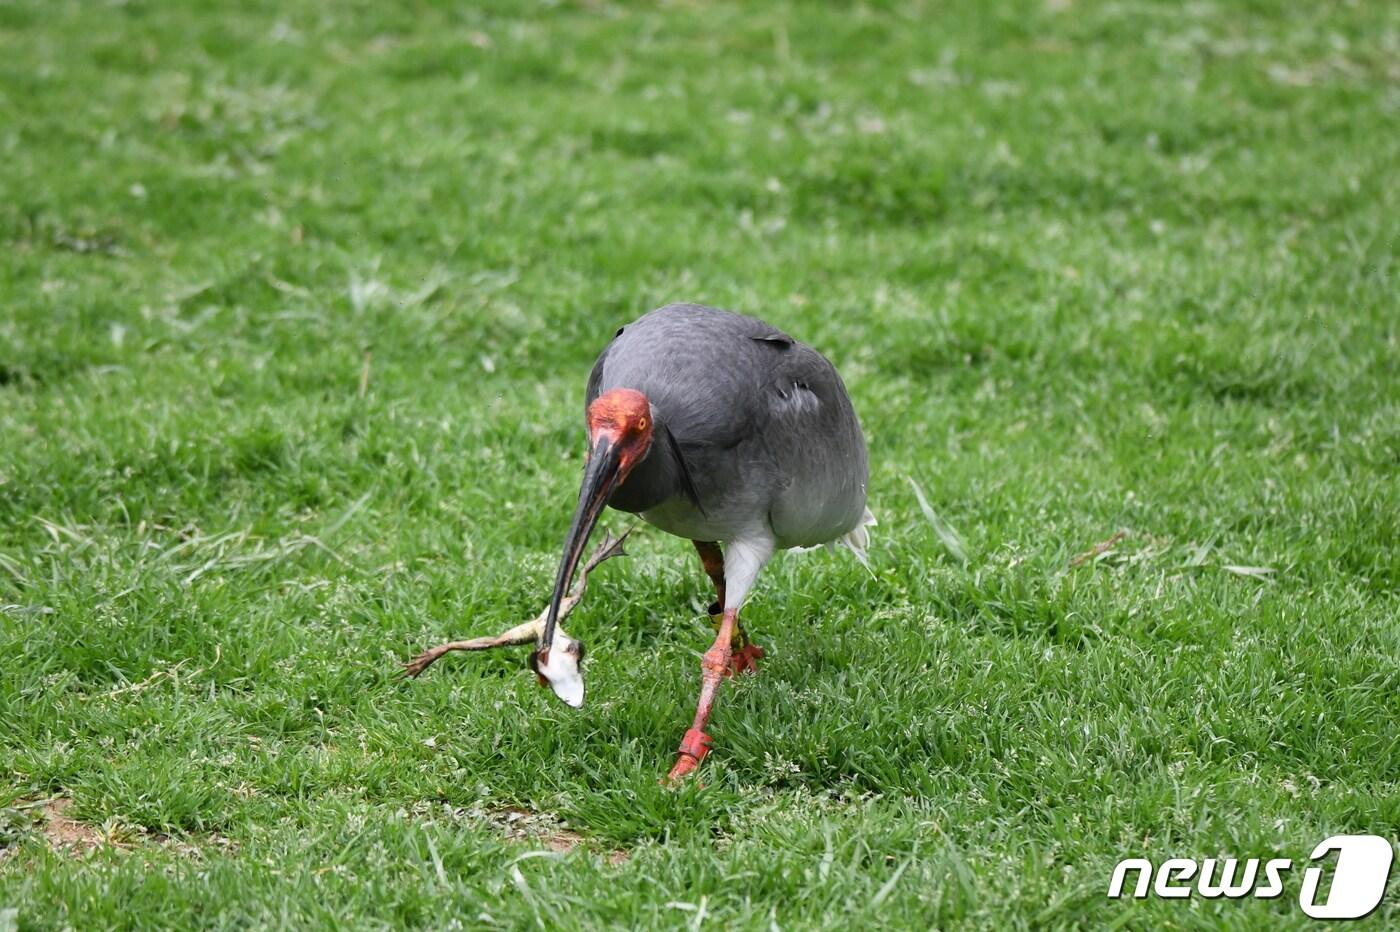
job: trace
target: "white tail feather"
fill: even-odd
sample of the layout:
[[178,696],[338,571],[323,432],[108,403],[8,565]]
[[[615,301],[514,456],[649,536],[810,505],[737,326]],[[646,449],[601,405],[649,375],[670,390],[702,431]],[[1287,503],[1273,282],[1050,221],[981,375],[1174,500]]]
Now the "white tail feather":
[[870,535],[866,528],[879,524],[874,516],[867,506],[860,520],[854,528],[827,546],[841,545],[850,550],[867,570],[872,572],[866,552],[869,544]]

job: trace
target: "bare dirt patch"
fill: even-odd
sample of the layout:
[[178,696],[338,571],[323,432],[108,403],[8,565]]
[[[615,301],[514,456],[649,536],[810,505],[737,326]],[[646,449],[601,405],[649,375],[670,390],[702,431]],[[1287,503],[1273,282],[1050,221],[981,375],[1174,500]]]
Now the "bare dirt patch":
[[25,839],[41,836],[53,850],[75,855],[84,855],[109,843],[109,839],[95,827],[78,821],[71,817],[72,800],[61,796],[49,799],[22,801],[0,810],[0,862],[14,853]]
[[[587,847],[587,839],[582,835],[564,826],[555,814],[544,812],[536,812],[519,806],[486,811],[484,818],[505,838],[512,841],[532,841],[542,844],[550,850],[559,853],[566,853],[582,845]],[[630,859],[630,852],[622,849],[614,849],[603,854],[605,861],[614,867]]]
[[198,841],[139,829],[123,829],[112,822],[99,826],[77,820],[72,815],[73,801],[65,796],[48,799],[21,802],[0,811],[0,863],[12,854],[25,837],[41,836],[54,851],[77,857],[85,856],[98,849],[109,848],[128,850],[136,849],[144,843],[154,845],[199,860],[205,855],[207,845],[226,852],[235,849],[230,840],[217,835],[202,836]]
[[[466,809],[443,806],[454,820],[463,820],[486,824],[504,839],[513,842],[540,845],[555,853],[565,854],[579,847],[596,851],[584,835],[566,827],[556,814],[540,812],[517,806],[494,808],[473,807]],[[617,866],[630,859],[630,852],[623,848],[599,852],[607,864]]]
[[517,807],[504,808],[486,813],[486,819],[505,839],[513,841],[538,841],[551,850],[560,853],[567,853],[585,842],[584,837],[578,833],[563,827],[556,816],[549,813],[540,813]]
[[40,808],[43,820],[42,833],[51,846],[57,850],[80,854],[85,854],[111,842],[102,833],[92,826],[75,820],[68,814],[72,808],[72,800],[67,798],[58,798],[45,801]]

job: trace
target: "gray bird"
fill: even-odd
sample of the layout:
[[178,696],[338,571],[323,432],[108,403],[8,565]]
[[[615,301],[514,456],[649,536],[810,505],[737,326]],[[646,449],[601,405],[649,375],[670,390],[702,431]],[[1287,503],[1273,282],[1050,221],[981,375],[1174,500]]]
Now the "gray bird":
[[866,506],[867,454],[861,429],[843,382],[830,362],[819,353],[760,320],[701,305],[672,303],[619,329],[592,369],[585,395],[589,450],[576,512],[568,533],[548,613],[530,665],[570,706],[583,704],[582,645],[556,631],[559,606],[604,505],[635,514],[664,531],[691,540],[717,593],[710,612],[718,637],[702,659],[702,685],[695,721],[684,737],[670,781],[694,771],[712,744],[705,730],[722,676],[755,669],[764,651],[749,640],[737,617],[759,572],[776,550],[842,543],[864,561],[868,525],[876,523]]

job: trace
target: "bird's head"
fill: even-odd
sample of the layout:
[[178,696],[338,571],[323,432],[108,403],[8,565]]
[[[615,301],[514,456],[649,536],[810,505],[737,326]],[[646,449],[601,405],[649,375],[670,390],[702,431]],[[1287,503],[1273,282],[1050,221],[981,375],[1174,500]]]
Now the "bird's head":
[[587,407],[589,451],[576,511],[567,536],[545,625],[529,662],[544,684],[549,685],[560,699],[575,709],[583,704],[584,690],[581,666],[584,645],[556,632],[560,605],[568,589],[587,541],[612,493],[650,450],[653,434],[653,417],[647,397],[634,389],[620,388],[604,392]]
[[653,433],[652,415],[650,402],[642,392],[627,388],[617,388],[603,393],[588,406],[586,417],[589,435],[591,464],[602,440],[617,451],[618,465],[625,475],[649,451]]

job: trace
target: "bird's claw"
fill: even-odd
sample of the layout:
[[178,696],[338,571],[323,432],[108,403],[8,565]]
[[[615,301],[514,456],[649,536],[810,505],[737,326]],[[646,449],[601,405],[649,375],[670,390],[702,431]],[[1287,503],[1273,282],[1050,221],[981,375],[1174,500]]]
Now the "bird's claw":
[[758,673],[757,661],[765,656],[765,652],[760,646],[751,643],[733,650],[731,655],[729,666],[726,672],[727,676],[745,673]]

